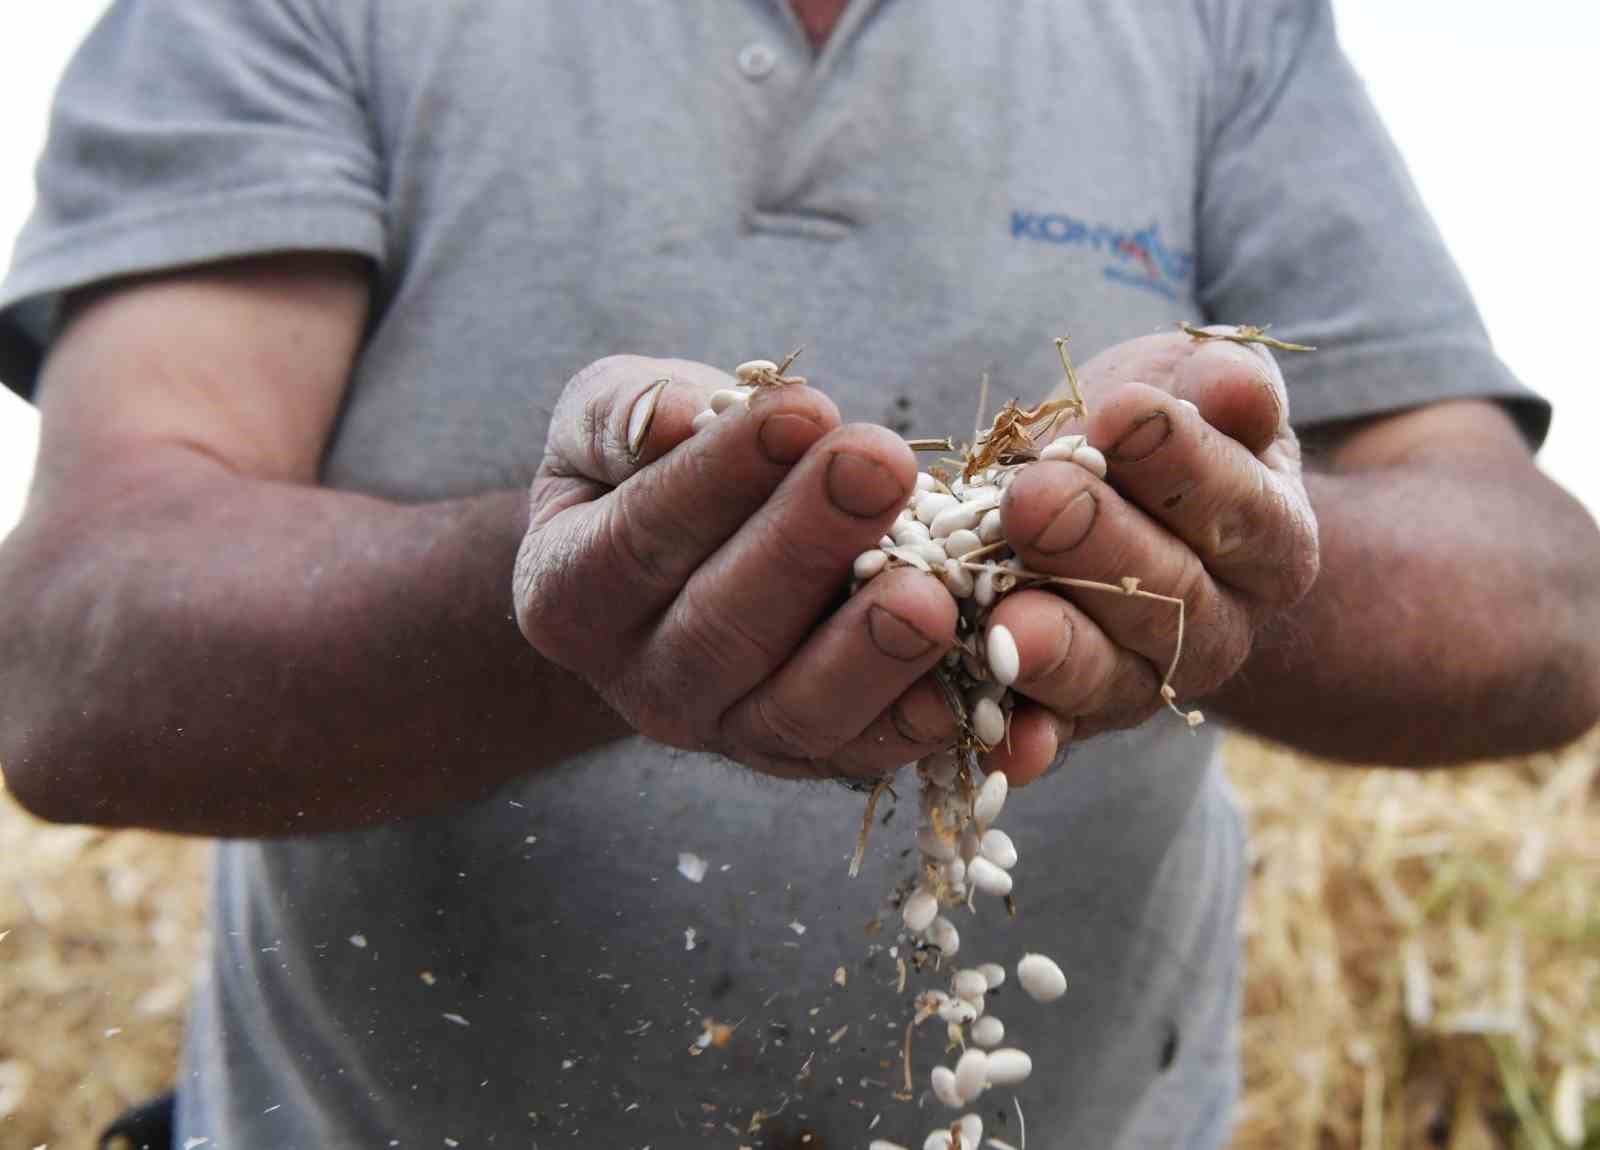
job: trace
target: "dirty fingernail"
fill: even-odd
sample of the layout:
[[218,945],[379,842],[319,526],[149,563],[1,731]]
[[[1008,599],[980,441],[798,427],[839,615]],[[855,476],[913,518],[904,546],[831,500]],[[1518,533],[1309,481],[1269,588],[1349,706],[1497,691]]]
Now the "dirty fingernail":
[[891,704],[889,715],[892,724],[904,740],[916,744],[929,744],[941,742],[946,738],[949,732],[945,731],[928,731],[922,729],[907,715],[903,697]]
[[1146,416],[1120,438],[1111,449],[1109,455],[1115,461],[1125,463],[1137,462],[1153,454],[1169,437],[1171,430],[1171,421],[1165,412],[1158,411]]
[[900,481],[881,463],[849,452],[841,451],[834,454],[828,464],[826,483],[828,497],[835,507],[846,514],[858,518],[873,518],[886,513],[904,501],[908,493]]
[[758,447],[765,458],[776,464],[785,465],[794,463],[820,438],[823,428],[815,421],[794,412],[779,412],[768,416],[762,423],[757,434]]
[[1037,535],[1030,544],[1033,549],[1043,554],[1051,555],[1065,552],[1081,544],[1093,526],[1097,511],[1097,504],[1091,492],[1083,491],[1066,504]]
[[930,654],[936,643],[910,624],[881,605],[875,605],[868,611],[868,627],[871,640],[880,652],[894,659],[909,662]]
[[666,377],[657,380],[635,400],[628,419],[626,448],[630,458],[636,459],[640,456],[662,394],[670,381]]

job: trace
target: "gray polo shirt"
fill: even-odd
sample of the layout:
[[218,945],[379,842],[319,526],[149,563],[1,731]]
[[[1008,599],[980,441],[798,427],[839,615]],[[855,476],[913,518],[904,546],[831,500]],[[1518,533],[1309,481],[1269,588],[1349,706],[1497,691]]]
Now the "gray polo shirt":
[[[969,428],[981,371],[1005,394],[1037,398],[1056,382],[1051,336],[1070,330],[1080,354],[1190,318],[1265,323],[1325,350],[1284,365],[1299,423],[1360,416],[1461,394],[1503,398],[1537,440],[1549,415],[1494,359],[1467,296],[1335,41],[1325,3],[1192,0],[1135,4],[854,0],[818,59],[782,1],[148,0],[115,4],[65,76],[40,174],[41,197],[0,294],[0,374],[26,394],[61,291],[108,278],[250,253],[325,247],[372,259],[377,308],[323,472],[327,485],[419,502],[528,483],[554,396],[573,371],[605,353],[629,351],[731,364],[807,344],[804,370],[854,417],[930,435]],[[906,862],[915,812],[902,805],[877,829],[860,878],[844,874],[862,802],[838,787],[784,784],[635,739],[518,780],[481,804],[357,833],[218,846],[210,968],[195,1000],[181,1081],[181,1137],[223,1150],[452,1146],[861,1147],[874,1135],[915,1145],[945,1113],[923,1089],[940,1036],[918,1042],[916,1100],[895,1100],[910,992],[896,993],[895,922],[868,933]],[[1140,729],[1076,747],[1067,766],[1014,800],[1005,821],[1023,853],[1017,918],[980,906],[970,957],[1012,964],[1027,949],[1057,956],[1073,988],[1044,1010],[1005,987],[992,1004],[1037,1067],[1019,1093],[1032,1147],[1220,1146],[1237,1088],[1238,909],[1245,868],[1240,823],[1215,763],[1215,727],[1192,733],[1164,714]],[[978,1106],[992,1135],[1018,1139],[1008,1092],[992,1090]],[[706,1017],[739,1024],[726,1047],[696,1048]],[[681,850],[710,862],[699,884],[678,874]]]

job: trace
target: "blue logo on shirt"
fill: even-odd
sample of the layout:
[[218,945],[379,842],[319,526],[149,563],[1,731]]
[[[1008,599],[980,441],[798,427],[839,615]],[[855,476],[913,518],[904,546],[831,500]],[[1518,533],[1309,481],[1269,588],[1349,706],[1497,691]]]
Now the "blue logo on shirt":
[[1154,292],[1170,299],[1178,299],[1179,288],[1187,285],[1193,273],[1194,258],[1191,252],[1169,247],[1162,242],[1157,223],[1133,233],[1103,224],[1091,224],[1063,212],[1044,214],[1014,210],[1010,213],[1012,238],[1104,251],[1115,260],[1102,268],[1102,274],[1108,279]]

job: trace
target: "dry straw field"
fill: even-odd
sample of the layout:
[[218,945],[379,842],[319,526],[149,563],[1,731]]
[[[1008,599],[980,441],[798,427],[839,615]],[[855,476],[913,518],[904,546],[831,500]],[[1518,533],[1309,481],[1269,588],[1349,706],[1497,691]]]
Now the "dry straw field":
[[[1246,1094],[1235,1143],[1239,1149],[1543,1150],[1600,1143],[1600,742],[1600,732],[1558,754],[1450,773],[1420,774],[1328,768],[1240,738],[1230,745],[1230,767],[1254,831],[1253,881],[1245,928],[1251,967],[1245,1018]],[[172,1076],[186,994],[203,938],[203,845],[155,836],[42,826],[0,799],[0,1147],[92,1147],[94,1130],[123,1105],[164,1088]]]

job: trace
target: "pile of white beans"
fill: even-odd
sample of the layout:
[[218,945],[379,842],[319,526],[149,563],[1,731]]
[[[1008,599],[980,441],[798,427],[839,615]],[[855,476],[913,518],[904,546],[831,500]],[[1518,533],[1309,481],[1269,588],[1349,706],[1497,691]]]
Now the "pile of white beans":
[[[899,907],[903,926],[922,952],[933,952],[937,968],[955,957],[963,944],[957,928],[944,911],[971,904],[978,895],[1009,898],[1019,854],[1009,835],[993,825],[1007,800],[1008,782],[998,771],[979,781],[975,754],[1005,743],[1020,663],[1015,638],[1005,626],[986,623],[993,605],[1016,586],[1023,566],[1005,544],[999,504],[1019,464],[988,467],[968,480],[921,472],[908,502],[879,544],[854,560],[852,593],[886,570],[908,566],[938,576],[958,603],[957,646],[947,654],[938,673],[962,724],[961,747],[922,759],[916,767],[920,784],[919,867]],[[984,1010],[986,995],[1007,979],[1003,966],[990,962],[954,970],[949,991],[927,990],[916,998],[917,1020],[939,1017],[962,1052],[953,1066],[936,1065],[928,1082],[936,1101],[957,1111],[972,1105],[987,1088],[1019,1086],[1032,1072],[1031,1056],[1017,1046],[1002,1047],[1008,1031],[1002,1020]],[[735,369],[741,386],[717,391],[693,422],[696,432],[730,409],[744,410],[757,386],[796,382],[771,361],[753,360]],[[1028,953],[1016,964],[1017,981],[1031,998],[1044,1004],[1062,997],[1068,984],[1060,967],[1045,955]],[[979,1150],[983,1128],[979,1115],[967,1113],[927,1134],[922,1150]],[[1039,459],[1071,460],[1104,478],[1106,459],[1079,435],[1059,437],[1039,451]],[[874,1140],[868,1150],[906,1150],[894,1141]]]

